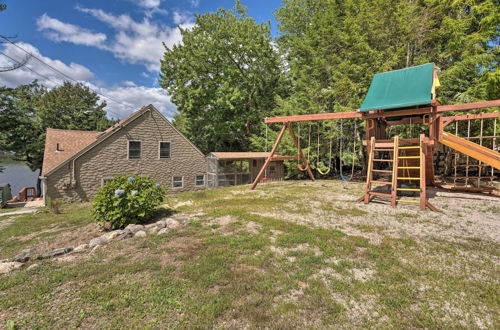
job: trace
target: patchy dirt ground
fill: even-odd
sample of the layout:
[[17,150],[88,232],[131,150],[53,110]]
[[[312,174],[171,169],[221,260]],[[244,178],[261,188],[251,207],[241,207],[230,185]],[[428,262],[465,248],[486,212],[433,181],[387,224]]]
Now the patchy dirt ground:
[[[419,212],[417,205],[402,205],[392,209],[384,200],[366,204],[353,202],[362,194],[363,184],[334,181],[263,183],[254,192],[242,187],[178,194],[169,197],[166,204],[180,221],[180,226],[166,235],[149,234],[143,238],[133,238],[108,244],[93,253],[83,252],[40,262],[36,268],[25,267],[3,277],[0,283],[0,325],[10,320],[18,327],[99,328],[166,328],[332,328],[456,328],[498,328],[500,324],[500,278],[500,197],[435,190],[429,191],[430,201],[440,210]],[[101,234],[91,219],[88,205],[65,206],[62,216],[49,213],[19,216],[0,225],[1,257],[10,257],[24,247],[53,248],[88,240]]]

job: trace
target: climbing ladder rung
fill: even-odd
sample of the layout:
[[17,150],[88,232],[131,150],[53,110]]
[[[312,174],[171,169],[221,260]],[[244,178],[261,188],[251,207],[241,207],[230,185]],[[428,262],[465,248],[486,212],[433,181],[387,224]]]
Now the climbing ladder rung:
[[400,147],[398,148],[400,149],[420,149],[420,146],[402,146]]
[[375,172],[386,173],[392,173],[392,170],[379,170],[374,169],[371,171]]
[[399,177],[396,179],[401,180],[420,180],[420,178],[418,177]]
[[393,151],[393,149],[391,148],[375,148],[372,150],[377,151]]
[[391,159],[373,159],[373,161],[380,162],[393,162],[393,160]]
[[371,195],[385,197],[391,197],[391,194],[389,193],[383,193],[370,191],[369,194]]
[[421,202],[418,200],[396,200],[397,202],[406,203],[413,203],[418,204]]
[[381,184],[392,184],[392,182],[384,181],[373,180],[371,181],[370,182],[370,183]]
[[398,191],[409,191],[420,192],[420,189],[418,188],[397,188]]
[[400,156],[397,158],[402,159],[420,159],[420,156]]
[[401,169],[420,169],[420,167],[418,166],[401,166],[397,168]]

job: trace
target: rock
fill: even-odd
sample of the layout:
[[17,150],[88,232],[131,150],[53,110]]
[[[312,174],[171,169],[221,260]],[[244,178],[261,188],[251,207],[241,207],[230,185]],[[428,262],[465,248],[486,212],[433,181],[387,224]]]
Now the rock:
[[31,257],[35,254],[36,254],[36,249],[34,248],[29,248],[23,250],[11,259],[10,261],[17,262],[21,262],[23,263],[29,261]]
[[149,229],[148,232],[148,233],[152,234],[156,234],[157,233],[159,229],[157,227],[153,227]]
[[28,267],[27,266],[27,270],[31,270],[36,268],[39,267],[39,264],[35,263],[33,264]]
[[107,234],[93,239],[89,242],[89,247],[92,248],[99,245],[104,245],[108,243],[109,241],[108,237],[107,239]]
[[144,229],[144,226],[142,225],[133,224],[129,224],[125,229],[126,230],[128,230],[135,234],[136,233]]
[[108,240],[112,240],[116,238],[122,234],[123,232],[123,230],[115,230],[105,235],[106,236]]
[[166,220],[161,220],[157,222],[156,221],[157,228],[160,229],[165,228],[166,226]]
[[149,229],[157,227],[157,223],[155,222],[156,223],[151,223],[144,226],[146,229]]
[[117,241],[125,239],[133,236],[134,235],[133,232],[130,231],[126,229],[127,230],[125,230],[118,236],[117,236],[115,240],[117,240]]
[[170,231],[169,230],[168,228],[164,228],[160,229],[157,233],[157,235],[161,235],[166,234]]
[[87,244],[82,244],[74,248],[73,252],[81,252],[87,249],[90,246]]
[[39,260],[44,259],[52,258],[57,256],[65,254],[71,252],[75,248],[71,247],[65,247],[67,248],[62,248],[56,249],[41,255],[41,256],[38,257]]
[[141,230],[137,232],[134,235],[134,237],[145,237],[147,236],[145,231]]
[[170,218],[166,220],[166,227],[172,229],[179,227],[180,225],[179,221],[176,220],[172,218]]
[[7,274],[14,270],[19,268],[23,266],[23,263],[19,262],[3,262],[5,263],[0,263],[0,274]]

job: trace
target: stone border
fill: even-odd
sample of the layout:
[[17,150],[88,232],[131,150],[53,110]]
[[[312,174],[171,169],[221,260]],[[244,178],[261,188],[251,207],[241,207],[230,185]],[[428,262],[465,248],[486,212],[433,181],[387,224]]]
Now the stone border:
[[[91,249],[91,254],[100,247],[113,241],[117,241],[133,237],[146,237],[147,233],[152,234],[161,235],[166,234],[173,229],[177,228],[181,225],[181,221],[184,221],[190,218],[189,216],[177,216],[156,221],[156,222],[144,225],[136,224],[130,224],[124,229],[110,231],[98,237],[92,239],[88,244],[84,244],[74,247],[72,246],[60,248],[41,254],[39,254],[36,248],[28,248],[21,251],[17,255],[10,259],[0,260],[0,274],[7,274],[24,266],[24,264],[31,260],[39,260],[48,259],[71,253],[76,253]],[[27,268],[35,268],[35,264]]]

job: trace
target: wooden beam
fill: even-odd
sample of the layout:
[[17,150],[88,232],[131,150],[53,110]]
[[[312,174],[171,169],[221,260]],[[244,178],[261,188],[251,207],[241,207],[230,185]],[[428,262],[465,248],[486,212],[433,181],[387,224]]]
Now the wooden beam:
[[[291,122],[312,121],[327,120],[350,119],[356,118],[373,119],[388,117],[407,116],[412,116],[423,115],[433,113],[433,107],[427,107],[423,108],[419,108],[399,110],[384,110],[365,112],[354,111],[331,113],[325,113],[302,115],[286,116],[265,118],[265,123],[282,123]],[[440,106],[434,106],[436,109],[434,113],[441,113],[451,111],[462,111],[500,106],[500,100],[492,100],[494,101],[489,101],[470,103]]]
[[278,117],[265,118],[265,123],[281,123],[290,122],[309,121],[328,120],[343,119],[358,118],[362,118],[363,114],[359,112],[353,111],[348,112],[326,113],[303,115],[286,116]]
[[273,156],[271,160],[272,161],[276,161],[293,160],[297,160],[298,156],[295,155],[293,156],[277,155],[279,156]]
[[484,119],[500,117],[500,112],[494,112],[490,113],[487,113],[475,114],[456,116],[449,116],[443,117],[441,118],[451,122],[455,121],[468,120]]
[[259,182],[264,174],[265,171],[277,149],[287,128],[287,124],[284,124],[276,140],[270,153],[265,162],[251,186],[250,190],[253,190]]
[[491,101],[486,101],[470,103],[439,106],[437,107],[437,111],[438,113],[451,111],[461,111],[477,109],[492,107],[500,107],[500,100],[493,100]]

